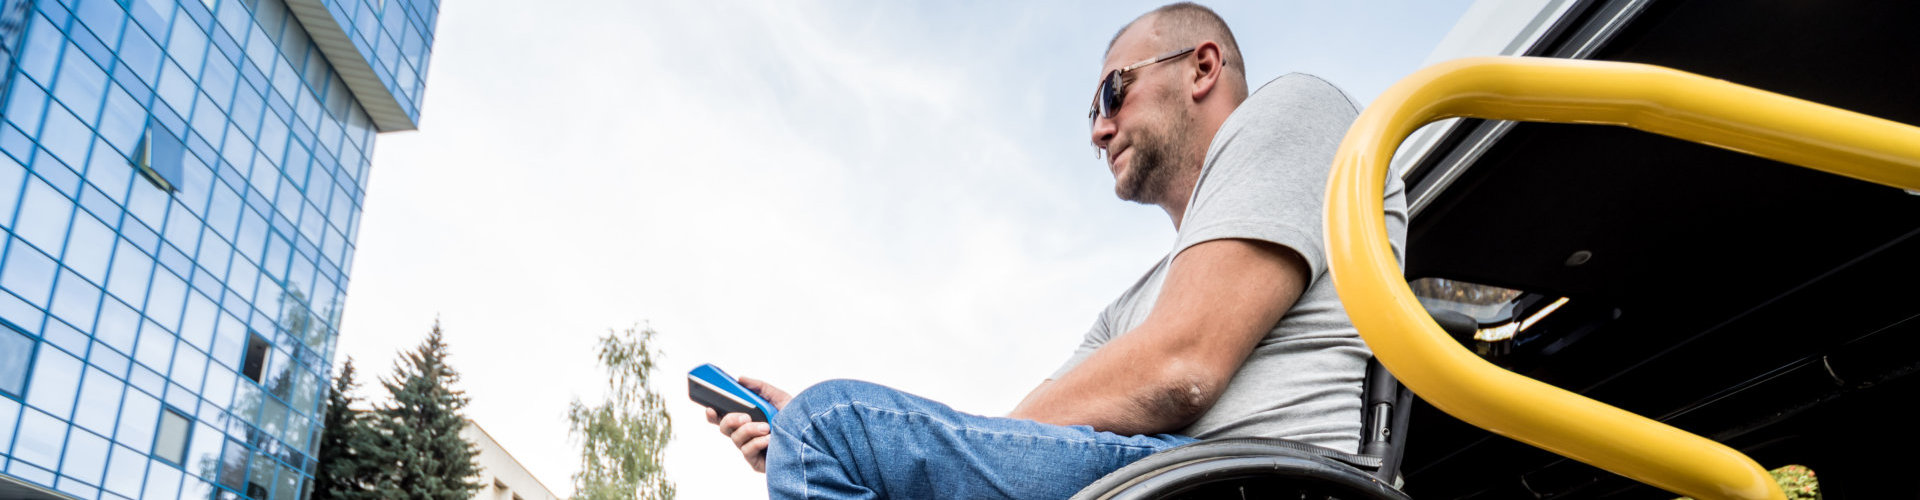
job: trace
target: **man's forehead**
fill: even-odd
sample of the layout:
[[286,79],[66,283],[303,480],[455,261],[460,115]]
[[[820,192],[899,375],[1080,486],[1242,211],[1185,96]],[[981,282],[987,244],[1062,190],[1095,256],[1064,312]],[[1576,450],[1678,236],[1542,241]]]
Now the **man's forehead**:
[[1154,56],[1160,35],[1159,31],[1154,25],[1153,19],[1142,19],[1125,28],[1114,40],[1107,53],[1104,65],[1105,70],[1117,69]]

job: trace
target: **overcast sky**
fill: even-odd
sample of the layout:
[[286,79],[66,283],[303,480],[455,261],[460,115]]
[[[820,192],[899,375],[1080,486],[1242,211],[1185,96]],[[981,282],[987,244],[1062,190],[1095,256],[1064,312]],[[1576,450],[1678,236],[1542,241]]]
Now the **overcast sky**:
[[[385,374],[396,351],[416,345],[436,317],[442,321],[476,421],[557,494],[566,496],[578,459],[563,416],[569,399],[597,400],[607,381],[592,361],[592,341],[610,329],[650,323],[666,356],[656,386],[668,400],[676,426],[666,468],[685,498],[763,498],[763,482],[687,400],[683,373],[704,362],[795,391],[829,378],[858,378],[889,384],[975,413],[1003,414],[1065,359],[1098,312],[1169,250],[1173,231],[1164,212],[1115,200],[1110,176],[1089,145],[1085,115],[1106,43],[1116,29],[1159,2],[891,2],[590,0],[533,4],[503,0],[443,2],[419,131],[381,135],[377,144],[337,361],[351,355],[365,374]],[[1467,0],[1387,2],[1275,1],[1213,4],[1236,31],[1254,86],[1287,72],[1318,73],[1365,103],[1419,65],[1466,8]]]

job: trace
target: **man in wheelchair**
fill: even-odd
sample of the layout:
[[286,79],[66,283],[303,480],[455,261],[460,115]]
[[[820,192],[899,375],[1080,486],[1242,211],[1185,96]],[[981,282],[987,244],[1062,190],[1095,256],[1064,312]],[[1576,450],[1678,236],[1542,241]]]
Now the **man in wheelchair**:
[[[1170,252],[1101,313],[1079,348],[1004,419],[961,413],[939,403],[874,384],[846,379],[821,383],[793,396],[753,378],[741,382],[782,408],[772,423],[750,422],[745,414],[707,415],[757,469],[765,472],[774,498],[1065,498],[1113,471],[1162,450],[1206,440],[1254,437],[1283,438],[1346,453],[1361,451],[1362,387],[1370,353],[1355,332],[1333,288],[1322,247],[1323,194],[1332,157],[1358,109],[1339,89],[1316,77],[1289,73],[1250,93],[1239,50],[1225,22],[1206,7],[1183,2],[1156,9],[1127,24],[1110,43],[1090,114],[1092,143],[1104,153],[1120,199],[1163,207],[1178,232]],[[1396,253],[1405,237],[1403,186],[1394,177],[1383,194]]]

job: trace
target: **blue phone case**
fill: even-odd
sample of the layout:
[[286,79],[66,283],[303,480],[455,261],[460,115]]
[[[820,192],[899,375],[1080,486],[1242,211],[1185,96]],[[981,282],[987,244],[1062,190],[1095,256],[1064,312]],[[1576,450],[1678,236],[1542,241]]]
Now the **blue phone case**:
[[[740,385],[735,378],[729,375],[713,364],[703,364],[689,372],[690,395],[695,401],[724,413],[740,411],[742,405],[751,409],[745,412],[754,417],[755,421],[771,422],[777,412],[773,405],[757,394]],[[719,401],[706,397],[709,393],[719,396]]]

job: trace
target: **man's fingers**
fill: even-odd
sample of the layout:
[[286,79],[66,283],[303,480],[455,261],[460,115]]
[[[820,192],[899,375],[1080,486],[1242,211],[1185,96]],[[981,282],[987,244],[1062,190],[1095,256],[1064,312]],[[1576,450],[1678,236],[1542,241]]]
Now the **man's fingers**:
[[744,458],[755,471],[764,472],[764,455],[770,441],[771,428],[768,423],[752,421],[751,417],[742,413],[728,413],[720,416],[713,408],[707,408],[705,413],[709,422],[715,424],[722,434],[727,436],[742,453]]
[[770,403],[773,404],[776,410],[784,409],[787,403],[791,400],[791,396],[784,391],[775,387],[768,385],[758,392]]
[[788,393],[761,380],[745,377],[741,377],[737,379],[743,387],[753,391],[772,403],[776,410],[783,409],[786,403],[791,397]]
[[749,462],[753,462],[766,452],[771,437],[763,435],[751,439],[740,447],[743,456],[747,458]]
[[747,415],[739,413],[729,413],[719,419],[717,425],[720,431],[724,435],[731,436],[737,432],[741,427],[751,422],[751,419]]
[[745,447],[754,439],[768,436],[771,432],[765,423],[754,422],[741,426],[732,433],[729,436],[737,447]]
[[741,377],[737,379],[742,386],[761,395],[763,397],[768,397],[770,391],[780,391],[776,388],[762,380],[745,377]]

